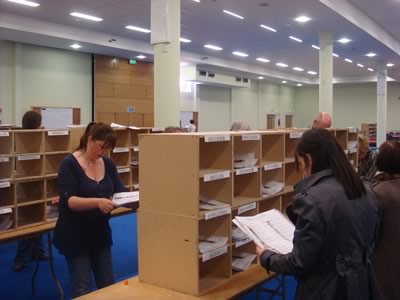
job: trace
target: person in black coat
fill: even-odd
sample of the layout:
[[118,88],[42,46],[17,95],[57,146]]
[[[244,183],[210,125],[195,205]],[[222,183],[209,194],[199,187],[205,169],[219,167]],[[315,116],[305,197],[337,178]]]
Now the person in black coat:
[[292,214],[295,227],[292,251],[285,255],[278,254],[270,250],[267,245],[263,247],[257,247],[257,253],[263,266],[268,270],[279,273],[294,275],[298,280],[296,299],[305,299],[309,300],[318,299],[340,299],[363,300],[379,298],[370,261],[370,256],[377,236],[380,213],[378,203],[370,186],[363,183],[349,162],[343,150],[331,133],[325,129],[316,128],[305,131],[296,148],[296,165],[302,169],[305,178],[295,186],[295,194],[292,205]]

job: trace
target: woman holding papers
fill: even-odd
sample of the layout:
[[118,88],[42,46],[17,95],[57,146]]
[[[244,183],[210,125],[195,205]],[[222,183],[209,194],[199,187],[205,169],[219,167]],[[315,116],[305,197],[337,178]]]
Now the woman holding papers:
[[305,132],[300,140],[296,149],[296,163],[303,171],[305,178],[295,186],[295,195],[293,199],[293,214],[295,218],[295,228],[292,251],[286,254],[280,254],[273,251],[267,245],[256,248],[262,264],[266,269],[279,273],[295,275],[298,280],[296,299],[352,299],[378,299],[374,276],[370,261],[370,257],[376,236],[379,218],[379,210],[377,201],[370,187],[363,183],[349,162],[343,150],[331,133],[325,129],[314,128]]
[[65,257],[67,262],[71,281],[72,294],[73,298],[89,293],[91,289],[91,272],[93,272],[97,287],[102,288],[114,283],[111,251],[112,239],[111,230],[109,224],[110,213],[116,206],[109,198],[115,193],[127,191],[120,179],[115,164],[104,155],[116,145],[116,135],[112,128],[107,124],[91,122],[87,127],[81,138],[80,143],[76,151],[66,157],[61,164],[58,175],[60,200],[59,205],[59,215],[54,234],[54,244]]

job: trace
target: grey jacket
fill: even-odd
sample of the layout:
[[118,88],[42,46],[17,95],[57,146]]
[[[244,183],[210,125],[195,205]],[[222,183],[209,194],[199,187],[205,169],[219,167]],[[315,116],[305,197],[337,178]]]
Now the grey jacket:
[[324,170],[305,179],[295,186],[295,195],[293,199],[293,214],[296,218],[294,238],[293,242],[294,246],[291,253],[282,255],[266,250],[261,257],[261,263],[266,269],[279,273],[295,275],[298,280],[296,299],[305,299],[309,300],[318,299],[358,300],[378,299],[374,277],[370,261],[370,255],[376,235],[379,218],[379,208],[375,197],[370,187],[366,185],[367,194],[359,199],[349,200],[342,186],[336,179],[331,170]]

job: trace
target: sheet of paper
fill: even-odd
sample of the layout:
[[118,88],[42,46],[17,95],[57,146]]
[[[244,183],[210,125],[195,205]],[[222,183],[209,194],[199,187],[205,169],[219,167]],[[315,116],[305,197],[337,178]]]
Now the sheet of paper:
[[261,191],[263,195],[274,195],[278,193],[283,190],[284,186],[284,184],[283,182],[273,181],[269,181],[262,184]]
[[216,199],[211,199],[206,196],[202,195],[200,195],[200,209],[205,210],[211,210],[229,207],[231,205],[215,200]]
[[245,252],[234,252],[233,254],[232,269],[238,271],[244,271],[248,269],[253,261],[256,259],[256,254],[249,253]]
[[226,245],[229,239],[228,237],[218,236],[209,236],[207,237],[203,236],[199,236],[199,250],[201,254],[207,253],[220,248]]
[[122,206],[122,205],[139,201],[139,191],[136,191],[132,192],[127,192],[115,193],[113,196],[112,201],[118,206]]

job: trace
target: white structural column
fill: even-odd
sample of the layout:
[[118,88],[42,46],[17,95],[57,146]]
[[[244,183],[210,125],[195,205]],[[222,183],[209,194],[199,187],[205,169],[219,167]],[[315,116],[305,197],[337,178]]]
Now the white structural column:
[[333,117],[333,59],[332,52],[333,54],[332,37],[332,33],[328,32],[321,32],[320,35],[319,68],[319,76],[320,80],[319,85],[319,112],[329,112]]
[[179,126],[180,96],[180,4],[180,0],[151,0],[151,40],[154,50],[154,119],[155,127],[175,126]]
[[377,68],[377,145],[378,148],[386,139],[387,123],[387,75],[386,62],[379,62]]

